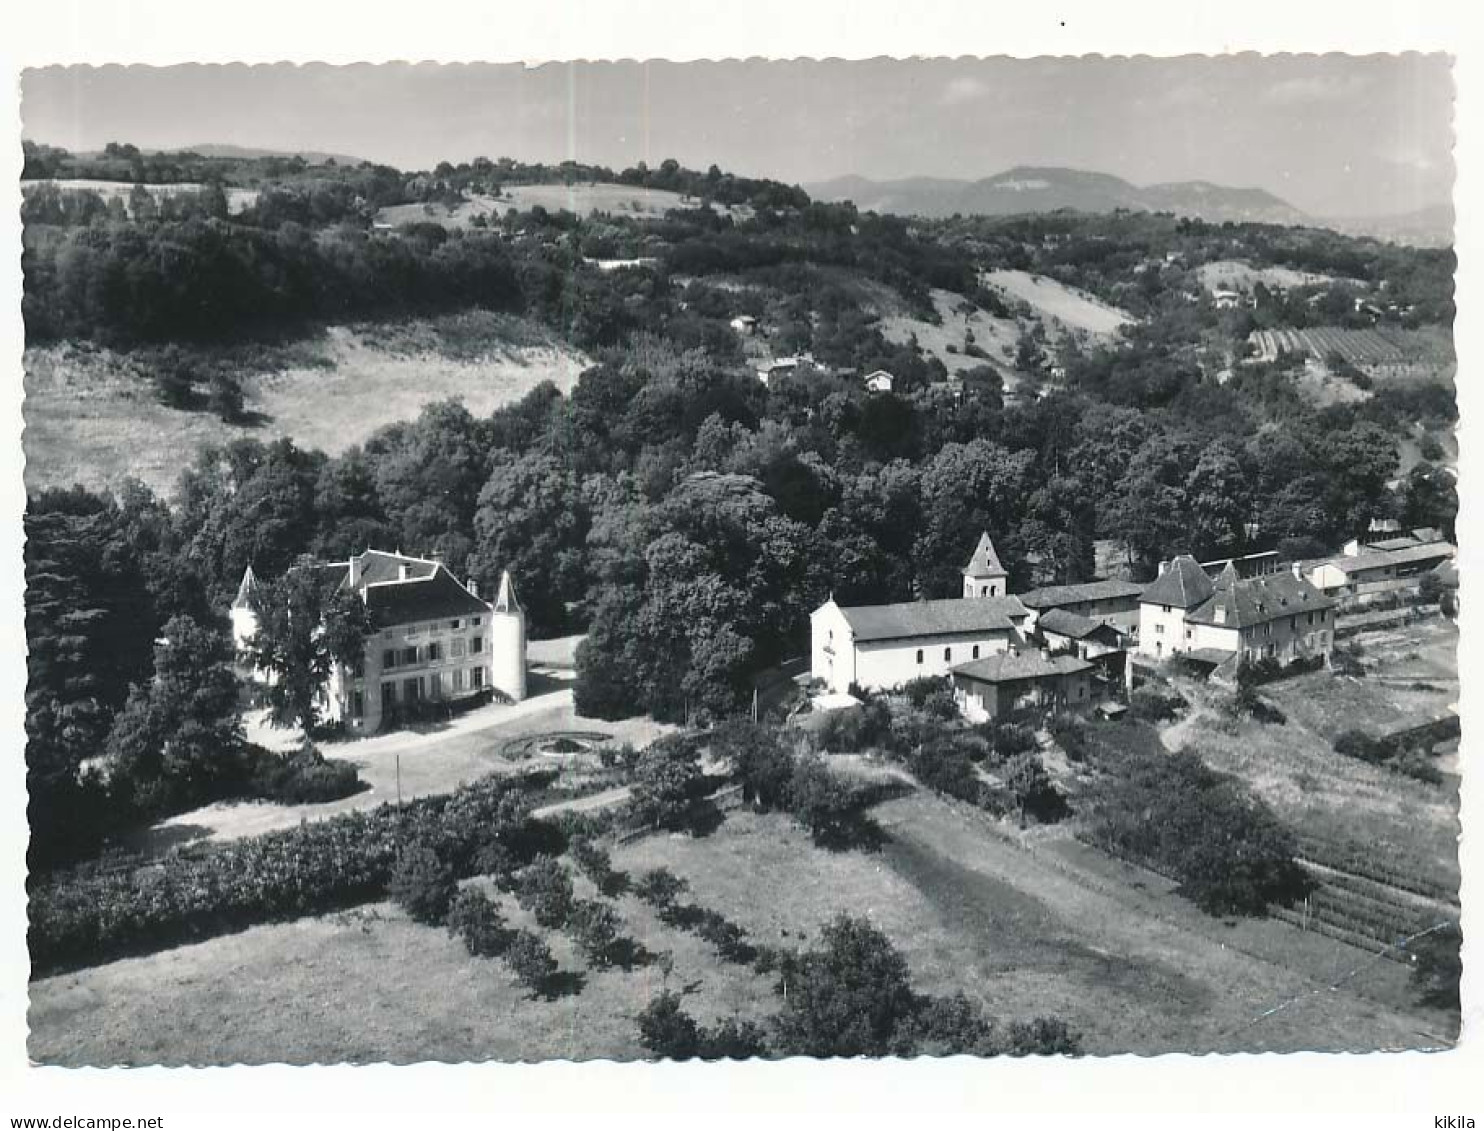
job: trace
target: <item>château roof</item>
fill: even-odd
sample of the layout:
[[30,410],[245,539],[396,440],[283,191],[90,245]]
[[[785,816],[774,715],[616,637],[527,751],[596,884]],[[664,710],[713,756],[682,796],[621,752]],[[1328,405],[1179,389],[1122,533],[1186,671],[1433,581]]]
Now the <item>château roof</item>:
[[1006,571],[1002,565],[988,533],[983,531],[972,557],[962,573],[970,577],[1006,577]]
[[964,598],[853,607],[840,607],[840,611],[849,625],[856,642],[864,642],[1004,631],[1010,630],[1029,614],[1017,597]]
[[1205,571],[1191,555],[1180,555],[1170,562],[1163,572],[1144,589],[1140,598],[1141,603],[1167,605],[1183,609],[1191,609],[1207,600],[1215,590],[1215,586]]
[[433,573],[421,577],[372,583],[365,587],[365,601],[375,627],[381,628],[410,623],[491,613],[491,606],[473,595],[444,566],[436,565]]
[[502,572],[498,593],[493,607],[496,613],[508,613],[522,611],[518,600],[510,573],[506,570]]

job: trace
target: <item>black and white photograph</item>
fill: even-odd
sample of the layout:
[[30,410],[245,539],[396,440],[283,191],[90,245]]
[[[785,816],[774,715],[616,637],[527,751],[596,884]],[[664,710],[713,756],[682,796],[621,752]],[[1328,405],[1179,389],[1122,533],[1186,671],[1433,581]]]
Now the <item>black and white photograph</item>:
[[1461,1039],[1461,545],[1455,287],[1455,58],[1443,52],[1104,55],[31,66],[19,75],[19,229],[24,537],[26,1056],[38,1067],[100,1067],[919,1058],[1077,1062],[1126,1054],[1450,1052]]

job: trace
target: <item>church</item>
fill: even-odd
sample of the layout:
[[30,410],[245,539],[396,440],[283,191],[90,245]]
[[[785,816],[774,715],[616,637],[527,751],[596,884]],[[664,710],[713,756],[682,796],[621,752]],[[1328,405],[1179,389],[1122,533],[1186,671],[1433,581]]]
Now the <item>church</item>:
[[[494,602],[481,599],[474,581],[459,582],[441,561],[370,549],[343,561],[315,563],[339,589],[356,593],[367,607],[373,625],[360,665],[336,665],[321,692],[323,716],[351,733],[370,734],[417,717],[428,704],[458,705],[496,695],[515,702],[526,696],[526,623],[509,572],[503,573]],[[240,651],[257,630],[261,588],[250,566],[246,570],[230,610],[233,638]]]
[[963,570],[963,598],[845,607],[831,599],[811,614],[811,674],[834,694],[847,695],[852,685],[871,690],[887,690],[917,678],[947,676],[954,667],[1011,650],[1024,642],[1029,612],[1019,599],[1006,593],[1007,575],[986,532]]

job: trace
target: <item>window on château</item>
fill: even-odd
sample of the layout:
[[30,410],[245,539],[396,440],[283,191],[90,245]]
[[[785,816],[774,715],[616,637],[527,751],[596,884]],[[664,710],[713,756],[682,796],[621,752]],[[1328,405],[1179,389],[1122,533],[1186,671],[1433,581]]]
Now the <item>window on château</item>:
[[924,662],[924,654],[923,650],[919,649],[916,652],[916,663],[920,665]]
[[482,637],[477,636],[471,638],[469,642],[469,654],[473,655],[482,653],[483,647],[483,642]]

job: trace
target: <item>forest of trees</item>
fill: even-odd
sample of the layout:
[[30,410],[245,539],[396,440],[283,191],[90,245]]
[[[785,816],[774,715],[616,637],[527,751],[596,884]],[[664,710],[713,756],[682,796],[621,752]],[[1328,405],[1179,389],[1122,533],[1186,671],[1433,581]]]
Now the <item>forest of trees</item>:
[[[1297,557],[1325,552],[1382,514],[1451,530],[1457,499],[1450,479],[1430,463],[1397,480],[1400,442],[1418,421],[1443,430],[1455,417],[1450,387],[1442,383],[1388,384],[1363,401],[1317,409],[1296,392],[1287,361],[1243,365],[1225,382],[1214,375],[1247,332],[1225,312],[1175,299],[1128,266],[1173,251],[1216,258],[1244,240],[1278,263],[1382,272],[1432,317],[1452,308],[1441,255],[1247,225],[1214,227],[1161,216],[952,221],[919,227],[747,183],[758,212],[742,222],[700,208],[649,221],[533,211],[463,234],[420,223],[390,234],[370,231],[364,189],[321,169],[265,188],[255,206],[230,217],[211,193],[140,216],[62,193],[29,197],[23,261],[28,338],[80,338],[138,349],[307,332],[322,322],[474,307],[527,314],[596,357],[568,396],[547,384],[485,418],[444,402],[335,456],[247,438],[197,454],[168,503],[136,483],[104,495],[78,489],[33,494],[27,512],[28,725],[33,807],[59,814],[131,694],[152,672],[152,643],[172,617],[216,628],[246,565],[273,579],[304,553],[336,559],[375,545],[437,555],[493,592],[502,568],[517,576],[534,635],[587,631],[578,659],[578,705],[592,716],[728,714],[747,702],[756,673],[802,648],[809,611],[828,597],[857,604],[951,595],[979,530],[990,531],[1016,586],[1091,577],[1094,538],[1126,541],[1139,572],[1180,551],[1208,556],[1274,547]],[[983,302],[978,270],[1020,264],[1120,296],[1144,320],[1121,340],[1066,348],[1067,380],[1041,397],[1009,397],[992,366],[975,372],[950,396],[941,362],[886,336],[867,299],[885,288],[926,319],[934,288]],[[820,369],[759,384],[726,321],[744,312],[765,319],[778,350],[811,351]],[[726,176],[691,175],[667,162],[641,181],[722,200]],[[600,272],[583,257],[616,244],[657,259],[650,269]],[[853,375],[884,366],[899,378],[892,394],[868,394]],[[1047,250],[1042,233],[1056,227],[1078,237]]]

